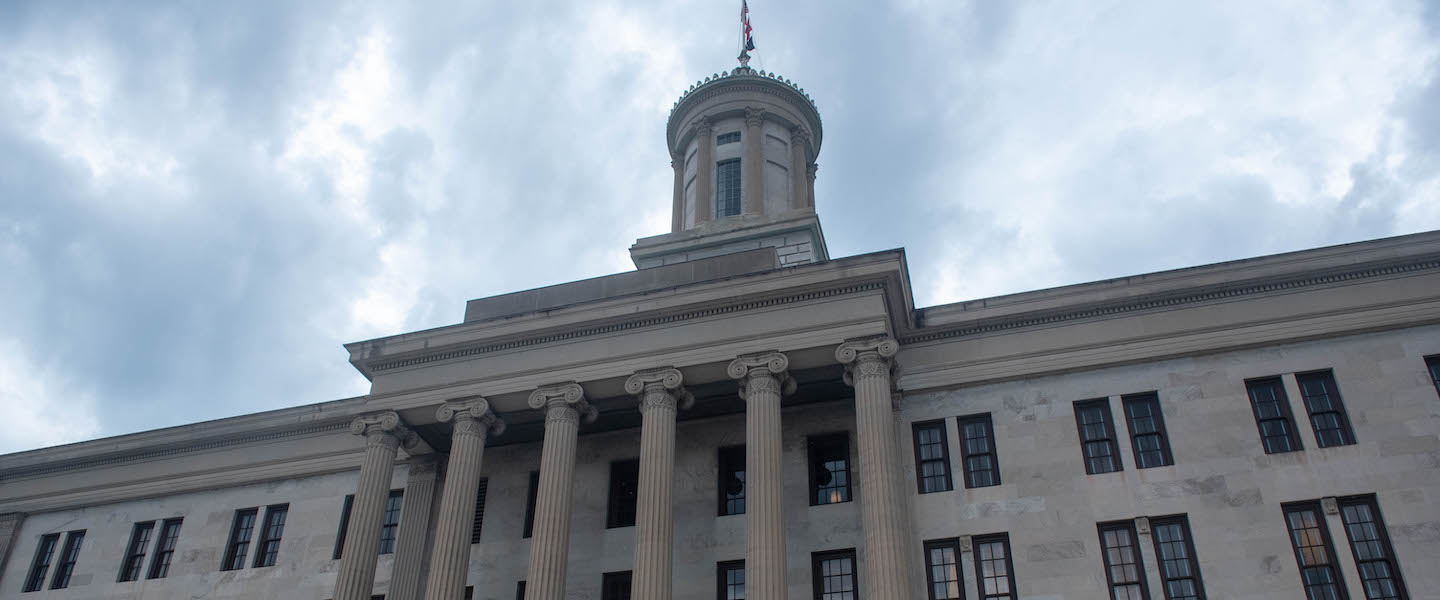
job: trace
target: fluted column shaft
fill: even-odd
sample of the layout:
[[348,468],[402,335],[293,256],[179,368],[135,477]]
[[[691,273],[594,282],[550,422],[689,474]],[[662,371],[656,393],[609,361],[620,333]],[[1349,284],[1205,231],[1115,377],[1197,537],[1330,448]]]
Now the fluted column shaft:
[[806,166],[806,196],[808,200],[808,206],[813,207],[815,200],[814,183],[819,164],[811,163]]
[[474,506],[477,496],[485,442],[490,433],[503,433],[504,423],[494,414],[485,398],[476,398],[444,404],[436,413],[440,422],[454,421],[449,459],[439,508],[425,598],[429,600],[459,600],[463,597],[470,556],[470,537],[474,520]]
[[791,188],[790,209],[801,209],[812,205],[808,194],[809,188],[807,181],[808,164],[806,146],[810,136],[802,129],[796,126],[791,135],[791,159],[790,164]]
[[351,425],[352,433],[366,437],[366,445],[337,576],[334,598],[338,600],[368,600],[372,594],[384,507],[388,498],[397,450],[402,445],[413,446],[416,438],[403,424],[395,412],[387,412],[356,418]]
[[[702,118],[697,122],[695,137],[697,144],[695,191],[695,225],[715,218],[714,196],[715,192],[714,172],[715,168],[713,132],[712,126],[708,119]],[[530,588],[527,582],[527,595]]]
[[546,416],[541,459],[540,477],[534,513],[526,594],[527,600],[564,600],[565,593],[572,501],[572,487],[579,421],[583,413],[589,422],[594,420],[595,412],[583,399],[583,392],[577,383],[543,388],[531,394],[529,403],[532,408],[543,409]]
[[742,212],[746,214],[760,214],[764,212],[765,201],[764,172],[764,158],[763,153],[764,135],[762,127],[764,119],[764,111],[760,109],[745,108],[746,133],[743,137],[742,160]]
[[632,596],[633,600],[671,600],[673,592],[673,556],[674,520],[673,499],[675,424],[677,410],[693,401],[681,386],[682,374],[676,369],[667,368],[639,372],[626,381],[626,391],[639,396],[639,409],[642,414],[640,462],[638,484],[636,539]]
[[793,390],[794,383],[788,374],[788,359],[784,354],[774,353],[741,356],[729,365],[729,376],[740,380],[740,393],[746,404],[746,582],[747,598],[758,600],[782,600],[786,598],[786,536],[782,502],[783,486],[781,419],[780,408],[782,393]]
[[674,173],[674,186],[672,206],[672,232],[680,232],[684,227],[684,181],[685,165],[684,156],[673,158],[671,162]]
[[902,498],[894,476],[899,467],[892,414],[891,398],[893,358],[899,345],[891,338],[868,338],[844,343],[837,351],[837,358],[847,366],[846,381],[854,386],[859,460],[860,505],[865,544],[862,580],[868,599],[909,599],[911,587],[905,575],[905,553]]
[[395,551],[395,562],[387,600],[415,600],[420,598],[419,592],[427,531],[429,527],[430,510],[437,477],[438,459],[437,455],[428,455],[422,458],[416,458],[411,460],[403,498],[403,507]]

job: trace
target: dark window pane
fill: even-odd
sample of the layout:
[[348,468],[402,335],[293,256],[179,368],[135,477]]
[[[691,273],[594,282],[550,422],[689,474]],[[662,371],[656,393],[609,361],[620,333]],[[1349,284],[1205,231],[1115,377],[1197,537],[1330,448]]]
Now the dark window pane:
[[152,579],[165,578],[168,574],[168,570],[175,552],[182,523],[182,518],[164,520],[156,549],[147,578]]
[[627,527],[635,524],[637,500],[639,459],[611,462],[611,470],[607,522],[607,528]]
[[939,420],[912,424],[917,470],[917,483],[920,493],[947,491],[952,489],[946,429],[944,420]]
[[258,513],[258,509],[252,508],[237,511],[233,521],[226,552],[222,564],[221,570],[234,570],[243,568],[248,552]]
[[745,446],[732,446],[719,449],[718,454],[718,512],[720,516],[741,514],[745,513]]
[[604,573],[602,577],[602,591],[601,600],[629,600],[631,596],[632,574],[630,571],[620,572]]
[[1359,570],[1367,600],[1388,600],[1405,598],[1405,587],[1374,496],[1365,496],[1341,500],[1340,510],[1355,561]]
[[1154,392],[1123,397],[1122,402],[1131,436],[1137,468],[1147,468],[1165,466],[1173,464],[1166,428],[1158,397]]
[[41,536],[29,573],[22,591],[28,592],[37,591],[41,588],[52,561],[59,539],[59,533]]
[[999,485],[1001,481],[998,469],[998,462],[993,441],[994,435],[990,414],[983,414],[957,418],[961,441],[962,459],[965,469],[965,483],[968,488],[975,488]]
[[843,433],[809,437],[809,455],[811,494],[811,506],[851,501],[849,458],[848,434]]
[[403,490],[391,490],[388,496],[382,517],[382,523],[378,554],[389,554],[394,552],[398,529],[402,511],[403,501]]
[[477,485],[477,493],[472,518],[472,524],[470,540],[471,544],[479,543],[483,527],[485,507],[488,496],[488,478],[482,478]]
[[144,560],[153,531],[155,523],[151,521],[143,523],[138,523],[133,526],[125,557],[117,581],[124,582],[139,580],[143,568]]
[[354,498],[353,494],[345,496],[342,506],[339,528],[337,534],[336,543],[332,555],[332,559],[340,559],[343,554],[343,549],[348,532],[349,520]]
[[1016,598],[1015,581],[1008,543],[1008,537],[1004,534],[980,536],[972,537],[975,559],[977,582],[980,598],[984,600],[993,598],[1010,599]]
[[741,204],[741,164],[739,160],[730,160],[721,162],[716,165],[716,178],[717,188],[715,200],[716,212],[717,217],[733,216],[740,214]]
[[535,509],[540,477],[539,471],[531,471],[530,476],[527,497],[527,501],[523,533],[523,538],[530,538],[532,534],[535,513]]
[[717,600],[745,600],[745,578],[744,561],[730,561],[717,563]]
[[716,145],[718,146],[733,143],[737,143],[741,141],[741,132],[730,132],[716,136]]
[[929,600],[958,600],[963,598],[963,583],[961,575],[958,539],[930,541],[924,545]]
[[265,567],[275,565],[278,557],[278,552],[288,512],[288,505],[277,505],[275,506],[267,507],[265,519],[257,549],[254,567]]
[[1160,572],[1167,600],[1197,600],[1204,597],[1198,566],[1194,553],[1187,518],[1180,516],[1152,520],[1152,537],[1160,567]]
[[1440,356],[1432,356],[1425,359],[1432,381],[1438,394],[1440,394]]
[[1297,375],[1297,383],[1301,390],[1319,446],[1324,447],[1353,444],[1354,439],[1339,391],[1331,371],[1324,371]]
[[63,549],[60,555],[60,559],[49,589],[62,589],[67,588],[74,570],[85,534],[84,530],[67,532]]
[[1338,567],[1334,562],[1328,530],[1318,503],[1297,504],[1285,507],[1286,520],[1307,596],[1311,600],[1326,600],[1343,598],[1343,585],[1339,579]]
[[1256,419],[1265,452],[1270,454],[1297,451],[1301,448],[1298,440],[1295,436],[1287,399],[1281,379],[1277,377],[1247,381],[1246,385]]
[[817,553],[812,554],[813,597],[817,600],[854,600],[859,599],[854,550]]
[[1083,449],[1087,473],[1096,474],[1118,471],[1122,469],[1116,444],[1108,398],[1074,403],[1075,416]]
[[1149,596],[1144,576],[1144,569],[1133,524],[1129,522],[1103,525],[1100,528],[1101,549],[1112,600],[1148,600]]

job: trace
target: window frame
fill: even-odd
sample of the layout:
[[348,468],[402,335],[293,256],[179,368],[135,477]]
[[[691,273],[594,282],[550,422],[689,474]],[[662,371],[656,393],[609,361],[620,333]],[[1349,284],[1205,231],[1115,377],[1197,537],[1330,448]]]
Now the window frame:
[[[972,536],[972,545],[973,561],[975,568],[978,600],[987,600],[991,598],[1008,598],[1012,600],[1019,600],[1020,596],[1018,590],[1013,563],[1013,553],[1009,540],[1008,532],[991,534]],[[1005,551],[1006,577],[1009,588],[1009,593],[1005,595],[987,595],[984,585],[985,579],[983,572],[983,561],[980,550],[980,545],[1001,542]]]
[[811,552],[812,590],[813,600],[824,600],[823,591],[824,576],[821,567],[822,563],[828,560],[849,558],[850,564],[850,571],[849,576],[853,600],[860,600],[862,591],[858,583],[858,576],[859,566],[854,548]]
[[[746,491],[744,475],[746,471],[746,463],[745,444],[720,447],[717,451],[717,516],[742,515],[746,513]],[[726,488],[727,476],[731,472],[740,472],[741,492],[737,497],[731,497]],[[739,501],[739,509],[732,512],[730,506],[732,501]]]
[[[1297,388],[1300,392],[1302,403],[1305,407],[1309,423],[1314,434],[1317,446],[1322,448],[1352,445],[1356,444],[1356,438],[1351,421],[1340,390],[1332,369],[1323,369],[1295,374]],[[1327,444],[1321,436],[1321,432],[1315,421],[1316,413],[1311,405],[1310,398],[1306,393],[1304,379],[1321,378],[1328,383],[1328,390],[1334,396],[1329,398],[1333,407],[1328,411],[1323,411],[1319,414],[1335,414],[1339,422],[1338,430],[1343,440],[1337,444]]]
[[[1121,396],[1122,414],[1124,416],[1132,448],[1134,462],[1137,469],[1155,468],[1175,465],[1163,409],[1158,392],[1145,392]],[[1155,435],[1160,441],[1160,450],[1163,464],[1146,466],[1142,464],[1142,452],[1139,442],[1140,435]],[[1150,402],[1153,406],[1153,411],[1151,417],[1155,423],[1155,433],[1137,433],[1134,425],[1136,420],[1131,411],[1131,406]]]
[[[382,510],[382,518],[377,548],[377,556],[394,553],[398,544],[398,531],[404,508],[404,489],[393,489],[387,494],[385,504]],[[390,515],[394,513],[394,523],[390,522]],[[399,504],[392,508],[392,504],[396,504],[397,499]],[[388,541],[389,549],[385,548]]]
[[[601,600],[628,600],[633,597],[633,571],[628,570],[626,571],[619,571],[602,573]],[[622,598],[616,598],[614,588],[622,585],[626,588]]]
[[1436,390],[1437,396],[1440,396],[1440,354],[1423,357],[1432,382]]
[[[961,453],[965,485],[967,489],[998,486],[1004,482],[999,468],[997,440],[994,430],[992,416],[989,412],[957,417],[957,432]],[[984,424],[988,438],[989,453],[984,454],[970,454],[966,434],[966,424]],[[989,485],[973,485],[969,463],[970,457],[989,456],[991,465],[990,471],[993,475],[994,483]]]
[[143,522],[137,522],[133,524],[131,534],[127,543],[119,573],[116,581],[121,583],[139,581],[145,573],[144,564],[149,550],[149,543],[154,533],[156,522],[152,520]]
[[[715,178],[714,203],[715,219],[740,215],[743,211],[743,169],[740,158],[717,161],[715,165]],[[724,213],[721,209],[730,207],[722,192],[726,191],[722,186],[726,182],[722,170],[730,167],[733,164],[735,173],[734,182],[734,212]]]
[[1099,548],[1106,577],[1108,594],[1111,600],[1121,600],[1115,595],[1117,583],[1114,578],[1114,571],[1116,565],[1111,564],[1109,548],[1106,542],[1106,532],[1119,531],[1126,533],[1129,537],[1129,547],[1134,558],[1133,567],[1136,571],[1136,581],[1119,583],[1119,585],[1135,585],[1139,588],[1142,600],[1151,600],[1143,554],[1137,530],[1133,520],[1122,520],[1097,523],[1097,530],[1099,541]]
[[42,535],[37,543],[36,550],[22,588],[22,593],[38,591],[43,590],[45,581],[48,577],[50,568],[54,563],[54,555],[59,546],[60,532]]
[[[931,600],[965,600],[965,582],[964,584],[962,553],[958,538],[946,538],[930,540],[923,542],[923,552],[926,586],[926,599]],[[958,596],[942,598],[935,593],[937,582],[934,577],[936,565],[931,561],[931,551],[937,549],[949,549],[953,552],[955,573]]]
[[[258,507],[242,509],[237,509],[234,514],[226,545],[226,549],[222,559],[221,571],[231,571],[245,568],[245,560],[248,556],[252,538],[255,534],[256,522],[260,516]],[[240,525],[248,516],[249,521],[247,526]],[[242,526],[245,530],[244,539],[240,538]]]
[[[1092,399],[1073,402],[1073,414],[1077,430],[1083,462],[1086,469],[1087,475],[1097,475],[1124,471],[1124,463],[1117,440],[1118,434],[1114,421],[1109,397]],[[1095,471],[1092,466],[1090,457],[1086,449],[1088,444],[1102,442],[1107,444],[1116,469],[1109,471]],[[1103,424],[1108,438],[1086,439],[1085,426],[1081,419],[1081,412],[1093,408],[1099,408],[1103,417]]]
[[[850,456],[849,431],[844,431],[834,432],[807,436],[807,461],[809,506],[821,506],[844,503],[853,501],[853,465]],[[819,482],[816,476],[820,467],[824,467],[824,463],[816,464],[817,452],[828,444],[843,445],[844,469],[845,481],[841,489],[834,486],[824,486],[828,489],[839,489],[843,490],[843,500],[829,502],[822,502],[818,500],[820,491]]]
[[[480,543],[483,530],[484,515],[488,498],[488,477],[480,479],[477,483],[476,499],[474,505],[472,515],[471,533],[469,540],[472,545]],[[397,546],[398,544],[398,531],[397,533]]]
[[1345,508],[1353,506],[1366,506],[1371,512],[1374,519],[1373,524],[1377,534],[1377,541],[1387,556],[1381,560],[1387,563],[1393,576],[1398,598],[1402,600],[1408,600],[1410,596],[1392,543],[1388,535],[1388,529],[1378,504],[1378,499],[1374,493],[1337,498],[1337,508],[1356,569],[1361,579],[1360,586],[1362,590],[1368,590],[1361,558],[1357,550],[1355,540],[1350,529],[1350,524],[1345,517]]
[[1168,577],[1165,565],[1165,560],[1161,547],[1161,542],[1156,532],[1157,528],[1172,525],[1179,525],[1185,537],[1185,548],[1190,569],[1193,574],[1198,598],[1205,600],[1206,594],[1203,578],[1194,544],[1193,532],[1189,525],[1188,516],[1184,514],[1176,514],[1150,518],[1150,534],[1157,563],[1157,569],[1160,576],[1162,592],[1167,600],[1173,600],[1168,583],[1173,580]]
[[1282,503],[1281,507],[1287,533],[1287,538],[1297,564],[1297,573],[1300,577],[1300,583],[1307,599],[1315,600],[1310,591],[1310,587],[1305,578],[1306,565],[1301,554],[1301,548],[1296,544],[1295,531],[1291,524],[1290,515],[1293,511],[1313,511],[1316,518],[1317,528],[1320,533],[1323,548],[1329,558],[1325,564],[1331,571],[1335,587],[1340,600],[1348,600],[1348,585],[1341,566],[1338,562],[1339,556],[1335,552],[1325,513],[1321,501],[1306,501]]
[[343,499],[341,517],[337,534],[335,546],[332,553],[332,560],[342,559],[344,547],[348,534],[348,528],[352,507],[353,509],[354,494],[347,494]]
[[[638,492],[639,458],[616,460],[610,463],[609,489],[607,495],[606,529],[629,527],[635,526],[638,507]],[[630,484],[631,491],[627,494],[617,483],[617,476],[624,476],[632,472],[629,465],[633,465],[634,480]]]
[[[954,489],[952,472],[951,457],[948,447],[948,430],[945,418],[931,420],[912,422],[912,436],[915,464],[917,492],[921,494],[951,491]],[[922,443],[920,437],[922,430],[938,428],[941,457],[936,459],[924,460],[922,456]],[[942,470],[940,476],[943,481],[941,488],[926,490],[926,481],[935,476],[925,476],[923,470],[923,465],[927,462],[941,464]]]
[[154,552],[151,557],[150,566],[147,572],[146,579],[155,579],[166,578],[174,555],[178,547],[178,540],[184,517],[176,517],[162,521]]
[[[741,586],[745,585],[744,577],[745,567],[745,560],[738,560],[720,561],[716,563],[716,578],[717,600],[730,600],[728,596],[729,588],[729,582],[726,575],[731,571],[738,570],[742,575]],[[744,596],[740,599],[743,600]]]
[[540,470],[532,470],[529,475],[529,480],[527,494],[527,501],[522,533],[522,539],[532,538],[537,498],[538,498],[538,489],[540,481]]
[[[1276,375],[1265,377],[1246,379],[1244,383],[1246,390],[1247,399],[1252,409],[1252,413],[1255,419],[1262,447],[1266,454],[1280,454],[1303,451],[1304,447],[1297,430],[1282,376]],[[1276,391],[1275,399],[1281,416],[1262,420],[1259,410],[1259,404],[1256,400],[1253,391],[1256,386],[1273,383]],[[1287,450],[1273,451],[1266,442],[1267,438],[1262,422],[1280,420],[1285,422],[1291,448]]]
[[[259,538],[255,545],[256,549],[253,561],[252,568],[260,568],[274,566],[278,563],[278,554],[288,516],[288,503],[265,506],[265,515],[263,525],[258,534]],[[271,538],[271,530],[278,527],[278,531]],[[268,546],[274,544],[273,555],[270,551]],[[280,520],[277,526],[275,522],[276,518]]]
[[51,577],[50,590],[67,589],[71,580],[75,567],[78,562],[78,556],[86,534],[86,530],[66,531],[64,544],[58,560],[55,564],[55,570]]
[[733,131],[729,132],[721,133],[715,135],[715,146],[718,147],[723,145],[727,145],[731,143],[738,143],[742,142],[742,135],[740,131]]

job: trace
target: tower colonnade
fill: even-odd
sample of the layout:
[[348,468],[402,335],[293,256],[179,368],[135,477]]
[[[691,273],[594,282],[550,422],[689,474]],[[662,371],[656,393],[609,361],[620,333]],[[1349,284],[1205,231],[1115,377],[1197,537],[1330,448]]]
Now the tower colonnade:
[[[836,349],[836,359],[846,367],[845,381],[855,389],[859,498],[864,536],[860,576],[868,598],[907,599],[912,596],[906,575],[903,510],[896,474],[900,467],[891,412],[894,358],[899,346],[892,338],[883,336],[846,341]],[[783,499],[781,400],[797,388],[785,352],[769,351],[737,356],[726,368],[745,404],[746,483],[746,598],[777,600],[788,598],[786,528]],[[632,598],[636,600],[670,600],[673,596],[675,438],[677,413],[695,403],[681,371],[671,366],[637,371],[625,381],[625,391],[638,399],[641,422]],[[454,422],[449,459],[427,557],[408,556],[425,547],[412,541],[399,546],[395,564],[413,568],[429,563],[424,576],[393,576],[390,595],[431,600],[461,600],[470,558],[470,536],[486,438],[504,433],[504,421],[483,397],[473,396],[447,402],[436,411],[439,422]],[[526,588],[527,600],[565,599],[577,440],[580,422],[593,422],[598,414],[576,381],[538,387],[529,397],[528,406],[545,414]],[[397,449],[415,437],[393,411],[358,417],[351,429],[368,438],[334,600],[366,600],[372,593],[380,521]]]

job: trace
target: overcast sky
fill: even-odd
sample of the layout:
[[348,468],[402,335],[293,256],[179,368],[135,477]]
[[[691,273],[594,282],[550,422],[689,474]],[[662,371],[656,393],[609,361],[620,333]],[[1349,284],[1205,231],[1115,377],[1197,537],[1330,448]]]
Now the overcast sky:
[[[667,232],[672,180],[662,128],[674,99],[699,78],[734,66],[738,0],[677,1],[217,2],[155,3],[0,2],[0,409],[0,453],[364,394],[368,383],[349,366],[342,343],[460,322],[467,299],[629,270],[627,248],[636,238]],[[826,127],[815,194],[832,257],[905,246],[919,306],[1440,228],[1440,9],[1436,1],[1030,2],[752,0],[758,67],[790,77],[815,98]]]

